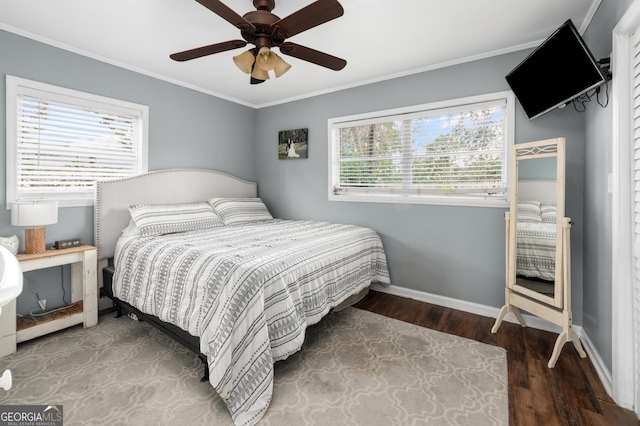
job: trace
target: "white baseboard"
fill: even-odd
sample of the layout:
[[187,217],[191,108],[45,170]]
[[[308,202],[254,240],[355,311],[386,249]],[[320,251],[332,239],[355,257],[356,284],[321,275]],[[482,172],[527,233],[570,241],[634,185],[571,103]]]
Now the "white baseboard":
[[[393,285],[385,286],[375,283],[369,287],[374,290],[441,306],[492,318],[497,318],[500,308],[483,305],[476,303],[433,294],[417,290],[409,289]],[[555,333],[560,333],[563,328],[546,320],[529,314],[522,314],[528,326],[538,329]],[[504,321],[516,323],[518,322],[511,313],[504,317]],[[581,327],[574,326],[575,331],[580,335]]]
[[[433,294],[417,290],[404,288],[394,285],[385,286],[375,283],[370,288],[376,291],[408,298],[432,304],[462,311],[496,319],[501,309],[476,303]],[[604,362],[589,337],[581,326],[573,325],[573,329],[580,338],[587,353],[590,358],[605,389],[610,396],[612,395],[612,377]],[[560,333],[563,328],[544,319],[528,314],[523,314],[523,317],[528,327],[556,333]],[[513,314],[507,314],[503,321],[518,323]]]
[[[590,359],[608,395],[613,397],[613,387],[612,374],[607,368],[599,353],[590,339],[583,329],[580,337],[582,344]],[[628,409],[633,410],[633,407],[622,407]]]

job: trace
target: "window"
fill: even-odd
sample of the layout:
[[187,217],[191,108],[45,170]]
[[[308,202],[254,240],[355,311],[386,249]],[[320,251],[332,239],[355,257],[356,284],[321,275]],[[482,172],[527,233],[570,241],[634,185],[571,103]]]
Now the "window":
[[147,171],[148,107],[23,79],[7,75],[7,209],[12,202],[40,199],[57,200],[61,206],[93,205],[94,181],[126,177]]
[[330,200],[350,201],[423,203],[507,207],[507,174],[508,146],[513,143],[514,97],[512,91],[347,117],[329,119],[329,156]]

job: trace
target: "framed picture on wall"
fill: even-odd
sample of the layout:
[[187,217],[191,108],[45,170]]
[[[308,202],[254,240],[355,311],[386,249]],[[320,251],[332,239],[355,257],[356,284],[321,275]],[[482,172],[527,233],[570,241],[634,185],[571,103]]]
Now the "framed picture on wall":
[[300,129],[281,131],[279,132],[278,143],[278,158],[282,160],[299,159],[305,159],[308,155],[308,128]]

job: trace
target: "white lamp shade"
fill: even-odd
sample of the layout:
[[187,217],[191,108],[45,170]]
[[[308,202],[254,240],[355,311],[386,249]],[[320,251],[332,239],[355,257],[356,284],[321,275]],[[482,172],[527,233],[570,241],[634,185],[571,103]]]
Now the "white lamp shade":
[[38,202],[22,202],[12,203],[11,214],[11,225],[16,226],[30,227],[33,226],[38,227],[57,223],[58,219],[58,201],[40,201]]

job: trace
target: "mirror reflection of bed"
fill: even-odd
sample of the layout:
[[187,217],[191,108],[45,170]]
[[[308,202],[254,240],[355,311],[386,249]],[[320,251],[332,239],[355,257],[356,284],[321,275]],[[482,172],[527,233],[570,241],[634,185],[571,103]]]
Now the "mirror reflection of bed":
[[533,277],[522,276],[518,275],[516,278],[516,284],[547,296],[553,297],[554,293],[554,281],[550,281]]
[[[516,238],[516,284],[549,297],[554,298],[555,278],[556,246],[556,180],[528,179],[518,179],[518,204]],[[526,162],[534,162],[542,160],[529,160]]]

